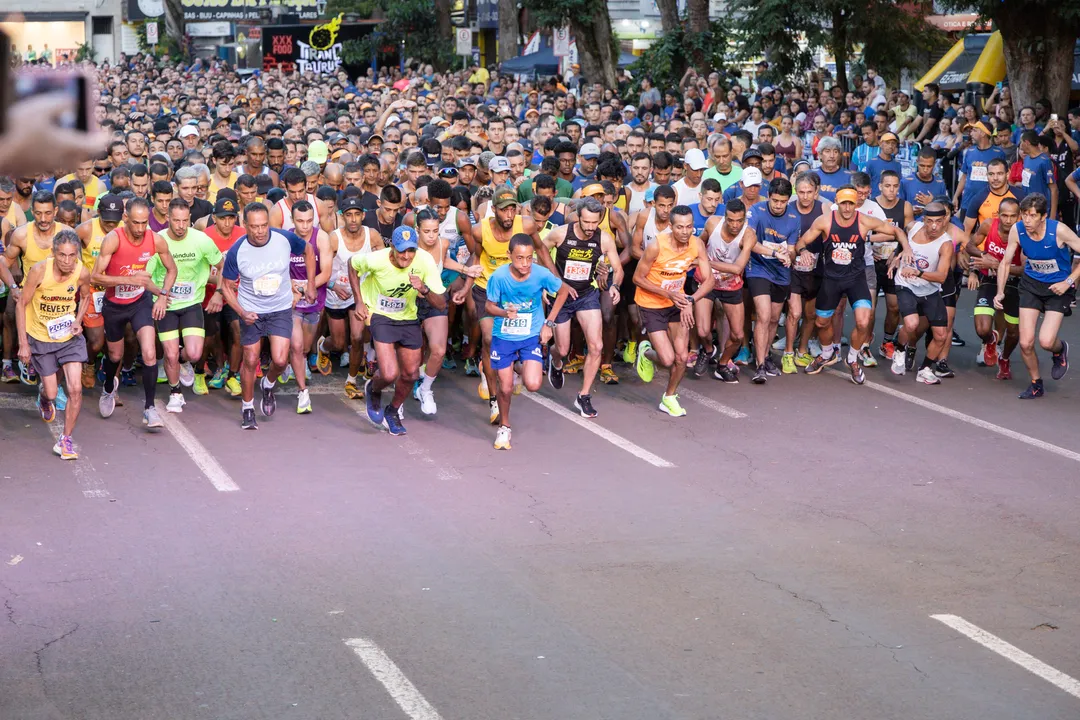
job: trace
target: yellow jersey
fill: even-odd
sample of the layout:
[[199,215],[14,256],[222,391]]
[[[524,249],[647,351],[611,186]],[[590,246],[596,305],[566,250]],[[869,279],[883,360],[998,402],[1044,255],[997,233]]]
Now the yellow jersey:
[[77,303],[76,298],[83,265],[77,261],[73,273],[58,280],[54,268],[54,258],[48,256],[45,260],[45,269],[43,277],[32,300],[26,306],[26,326],[27,334],[40,342],[57,343],[65,342],[73,337],[71,330],[76,319]]
[[38,232],[35,224],[31,223],[27,226],[26,243],[26,247],[21,256],[21,262],[23,274],[23,284],[25,284],[25,279],[30,269],[39,262],[51,256],[52,245],[50,240],[48,249],[44,249],[39,246],[36,240]]
[[[475,285],[486,290],[488,281],[492,273],[499,267],[509,264],[510,260],[509,251],[509,240],[502,242],[497,239],[492,228],[492,218],[485,218],[481,225],[482,233],[482,242],[479,261],[483,273],[475,281]],[[523,220],[521,216],[516,216],[510,233],[510,237],[523,232]]]

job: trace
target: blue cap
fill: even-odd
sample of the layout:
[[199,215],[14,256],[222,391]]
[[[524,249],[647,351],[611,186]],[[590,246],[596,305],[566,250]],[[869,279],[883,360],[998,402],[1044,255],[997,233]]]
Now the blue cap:
[[645,192],[644,202],[653,202],[655,194],[655,187],[649,187]]
[[402,225],[396,228],[393,232],[391,243],[397,252],[405,252],[405,251],[418,248],[416,231],[411,227]]

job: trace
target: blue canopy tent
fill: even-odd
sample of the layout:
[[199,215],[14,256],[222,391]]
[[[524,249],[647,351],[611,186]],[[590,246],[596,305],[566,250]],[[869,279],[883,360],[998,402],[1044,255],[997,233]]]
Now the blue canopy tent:
[[[513,58],[500,64],[500,72],[523,75],[552,75],[558,73],[559,63],[560,58],[555,56],[551,47],[544,47],[537,52]],[[636,61],[637,57],[629,53],[621,53],[618,62],[618,68],[624,68]]]

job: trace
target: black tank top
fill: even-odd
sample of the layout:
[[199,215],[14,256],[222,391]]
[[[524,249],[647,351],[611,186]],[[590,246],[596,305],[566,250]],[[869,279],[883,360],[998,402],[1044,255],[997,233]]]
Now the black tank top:
[[898,199],[896,205],[890,209],[879,204],[883,212],[892,225],[903,229],[905,224],[905,203],[903,199]]
[[[806,233],[812,225],[815,220],[823,214],[823,207],[821,201],[815,201],[810,211],[804,214],[799,208],[797,203],[792,205],[796,213],[800,219],[800,236]],[[810,252],[819,256],[813,271],[816,276],[822,275],[823,271],[823,267],[820,255],[822,250],[822,241],[820,237],[807,244],[806,249]],[[796,267],[797,270],[801,268]]]
[[596,267],[602,257],[599,228],[583,240],[576,235],[577,223],[571,223],[567,226],[566,239],[556,248],[555,265],[559,275],[567,285],[573,288],[580,294],[586,292],[592,283]]
[[823,244],[823,260],[825,277],[833,279],[848,279],[865,272],[865,250],[866,238],[861,229],[857,212],[850,226],[845,227],[839,224],[836,213],[832,212],[829,233]]

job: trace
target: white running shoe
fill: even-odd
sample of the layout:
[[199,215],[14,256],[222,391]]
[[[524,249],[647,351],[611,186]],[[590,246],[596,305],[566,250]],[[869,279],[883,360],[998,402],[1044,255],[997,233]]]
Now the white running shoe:
[[305,388],[305,389],[299,391],[298,395],[297,414],[310,414],[312,411],[312,407],[309,390]]
[[350,361],[350,351],[346,349],[341,355],[339,365],[340,368],[348,368]]
[[500,449],[507,450],[511,449],[511,428],[504,426],[499,426],[494,444],[494,448],[498,450]]
[[817,338],[811,338],[808,343],[808,352],[814,357],[818,357],[821,353],[822,349],[820,343]]
[[927,366],[919,370],[916,378],[918,382],[929,385],[940,384],[940,380],[933,371],[931,367]]
[[435,415],[437,411],[437,407],[434,396],[433,390],[421,388],[419,392],[420,406],[422,413],[426,415]]
[[193,386],[195,378],[195,372],[193,367],[190,362],[185,362],[180,365],[179,379],[182,385],[189,388]]
[[156,407],[145,408],[143,415],[143,423],[150,429],[155,429],[164,427],[164,423]]
[[[102,418],[109,418],[114,413],[117,402],[117,395],[118,387],[110,393],[103,390],[99,402],[99,412]],[[120,381],[114,381],[118,386]]]
[[898,348],[894,351],[891,367],[892,373],[899,376],[902,376],[906,374],[906,351]]
[[170,413],[182,413],[186,402],[182,393],[170,393],[169,400],[165,410]]

